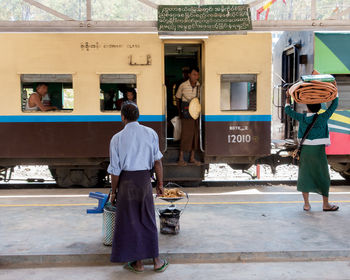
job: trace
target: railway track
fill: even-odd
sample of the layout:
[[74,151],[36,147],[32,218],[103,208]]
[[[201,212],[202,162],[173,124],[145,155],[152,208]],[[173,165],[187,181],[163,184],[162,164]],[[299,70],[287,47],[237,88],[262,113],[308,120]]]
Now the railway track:
[[[217,181],[210,180],[204,181],[197,186],[204,187],[229,187],[252,186],[275,186],[284,185],[295,186],[298,182],[295,180],[249,180],[227,181]],[[12,180],[8,182],[0,182],[0,189],[62,189],[64,188],[58,187],[54,180],[47,181],[40,179],[36,180],[32,180],[29,182],[22,181]],[[345,180],[332,180],[331,183],[332,186],[342,186],[349,185],[350,187],[350,182]],[[66,189],[84,189],[84,187],[74,186]],[[107,182],[105,185],[101,186],[101,188],[107,188],[111,185]]]

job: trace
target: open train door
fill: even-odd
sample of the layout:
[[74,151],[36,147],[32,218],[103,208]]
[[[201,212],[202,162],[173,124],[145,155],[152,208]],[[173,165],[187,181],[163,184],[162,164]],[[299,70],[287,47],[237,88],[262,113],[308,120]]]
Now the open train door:
[[[199,95],[203,94],[204,75],[203,77],[203,47],[204,43],[202,39],[191,38],[181,39],[175,39],[170,36],[163,41],[164,47],[164,90],[166,98],[165,104],[166,118],[166,147],[163,160],[164,170],[164,181],[178,182],[183,185],[196,185],[204,179],[204,174],[206,166],[204,163],[203,154],[200,150],[196,153],[196,159],[202,162],[200,166],[189,162],[190,153],[184,153],[184,159],[187,163],[186,167],[178,165],[180,146],[180,139],[175,131],[175,120],[179,116],[175,96],[180,84],[188,80],[188,72],[192,66],[198,67],[200,76],[199,81],[200,85],[199,90]],[[198,130],[200,137],[200,147],[203,147],[203,134],[202,127],[200,124]],[[197,123],[201,123],[202,117],[201,115]],[[201,103],[204,101],[202,96],[200,96]],[[177,121],[182,122],[178,118]]]
[[210,36],[205,40],[204,63],[205,88],[204,95],[204,140],[205,162],[223,162],[228,163],[233,167],[244,168],[253,163],[256,159],[270,154],[271,132],[271,94],[272,42],[270,33],[249,33],[242,35],[226,35]]

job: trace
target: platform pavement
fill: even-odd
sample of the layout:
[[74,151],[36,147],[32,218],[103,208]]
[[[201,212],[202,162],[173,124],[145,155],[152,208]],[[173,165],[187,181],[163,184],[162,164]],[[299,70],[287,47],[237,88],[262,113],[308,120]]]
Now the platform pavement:
[[[295,187],[285,187],[262,187],[257,190],[245,188],[241,190],[237,188],[212,188],[190,189],[190,203],[180,219],[181,229],[178,236],[159,235],[160,253],[174,263],[202,263],[266,261],[350,260],[349,224],[350,210],[350,198],[349,187],[337,187],[331,191],[344,191],[337,194],[331,194],[331,199],[336,201],[340,206],[340,212],[328,213],[322,211],[321,196],[311,195],[312,212],[302,211],[302,203],[300,194],[295,193]],[[110,248],[102,245],[102,215],[86,215],[86,209],[91,208],[95,201],[84,196],[75,197],[59,197],[62,195],[85,195],[91,190],[0,190],[0,267],[35,265],[84,265],[88,264],[109,265]],[[47,195],[52,197],[27,197],[28,195]],[[184,207],[183,203],[177,207]]]
[[135,274],[125,270],[120,266],[105,266],[63,267],[8,269],[0,269],[0,280],[16,280],[20,279],[31,280],[46,280],[50,279],[71,280],[104,280],[108,279],[129,280],[141,279],[156,280],[172,280],[176,279],[193,280],[211,279],[220,280],[232,280],[236,279],[243,280],[309,280],[348,280],[350,277],[350,267],[348,261],[340,261],[326,262],[298,262],[256,263],[194,264],[171,264],[164,273],[154,273],[151,266],[146,266],[144,274]]

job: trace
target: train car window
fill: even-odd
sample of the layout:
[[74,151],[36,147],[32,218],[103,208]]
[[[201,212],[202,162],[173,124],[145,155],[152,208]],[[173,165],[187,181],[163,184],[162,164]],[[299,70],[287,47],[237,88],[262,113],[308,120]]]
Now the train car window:
[[339,104],[337,110],[348,110],[350,107],[350,75],[334,75],[336,79],[338,90],[339,100]]
[[233,111],[237,110],[242,111],[256,111],[256,98],[257,74],[222,74],[221,77],[221,97],[220,104],[221,110],[226,111]]
[[127,100],[133,101],[137,104],[137,83],[135,74],[100,74],[100,108],[102,112],[107,111],[119,111],[121,108],[123,102]]
[[[42,111],[38,106],[32,107],[29,103],[29,99],[32,94],[39,94],[43,105],[47,108],[47,111],[58,110],[67,112],[71,112],[74,108],[74,91],[72,81],[72,74],[21,74],[21,104],[23,112],[29,112]],[[47,86],[45,90],[39,89],[43,85]]]

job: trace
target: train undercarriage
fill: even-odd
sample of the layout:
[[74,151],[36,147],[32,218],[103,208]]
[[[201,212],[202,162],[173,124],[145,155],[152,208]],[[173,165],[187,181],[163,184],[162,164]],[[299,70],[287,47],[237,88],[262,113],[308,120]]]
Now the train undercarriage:
[[[13,169],[16,165],[48,165],[50,171],[58,186],[63,188],[75,186],[86,187],[103,187],[108,180],[107,174],[108,158],[101,158],[97,159],[42,159],[38,160],[20,159],[1,159],[0,180],[6,182],[11,180]],[[168,151],[164,153],[163,163],[164,169],[164,182],[177,182],[184,186],[197,186],[204,178],[206,169],[207,171],[210,163],[226,163],[233,169],[245,171],[255,164],[264,164],[270,167],[273,175],[276,171],[277,166],[287,164],[298,164],[290,157],[285,154],[290,148],[275,149],[273,153],[264,157],[229,157],[225,158],[221,157],[204,157],[202,153],[197,153],[196,157],[203,163],[199,166],[192,164],[185,166],[178,166],[177,163],[179,148],[175,145],[168,147]],[[328,156],[329,165],[345,179],[350,181],[350,159],[349,155],[337,156]],[[33,179],[28,178],[29,181]]]

